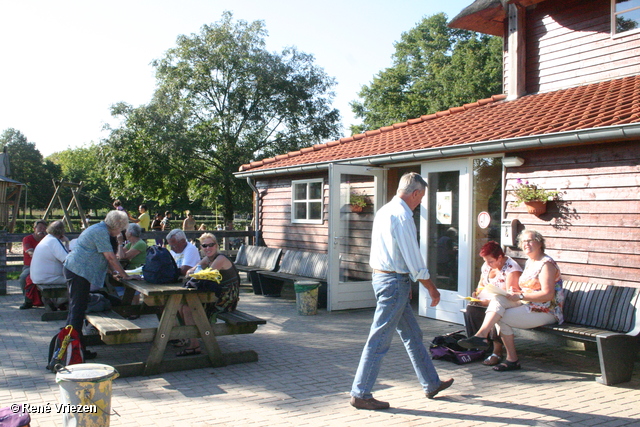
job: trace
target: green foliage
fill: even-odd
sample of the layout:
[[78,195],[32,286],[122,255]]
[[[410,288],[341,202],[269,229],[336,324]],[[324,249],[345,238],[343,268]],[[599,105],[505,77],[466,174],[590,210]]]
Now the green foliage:
[[157,89],[151,103],[135,108],[122,102],[113,107],[112,114],[122,119],[122,127],[113,130],[102,151],[102,157],[112,189],[168,204],[189,204],[198,201],[211,208],[217,203],[222,205],[225,219],[231,219],[235,210],[250,211],[251,193],[246,183],[233,177],[239,166],[256,158],[272,156],[339,136],[339,112],[331,108],[333,80],[313,63],[313,57],[290,47],[279,54],[265,50],[266,31],[263,22],[233,21],[232,13],[226,12],[219,23],[203,26],[200,33],[178,38],[176,47],[169,49],[164,58],[152,62],[156,69]]
[[[34,143],[29,142],[26,137],[19,131],[10,127],[4,131],[0,136],[0,145],[6,147],[9,155],[11,174],[10,178],[27,185],[27,194],[23,193],[23,201],[26,196],[28,207],[38,209],[47,207],[53,194],[53,184],[52,180],[59,174],[59,168],[50,161],[45,161],[42,155],[36,147]],[[21,201],[21,207],[25,205]]]
[[517,199],[513,204],[514,206],[518,206],[522,203],[535,201],[546,202],[556,199],[559,195],[559,191],[547,190],[539,187],[535,184],[531,183],[528,181],[522,181],[521,179],[517,179],[517,186],[511,190]]
[[396,49],[391,67],[379,72],[368,86],[364,86],[359,94],[363,101],[353,101],[351,105],[356,117],[363,119],[363,124],[352,127],[352,133],[359,133],[458,106],[502,92],[502,39],[447,27],[446,15],[440,13],[424,19],[415,27],[401,36],[401,40],[395,44]]

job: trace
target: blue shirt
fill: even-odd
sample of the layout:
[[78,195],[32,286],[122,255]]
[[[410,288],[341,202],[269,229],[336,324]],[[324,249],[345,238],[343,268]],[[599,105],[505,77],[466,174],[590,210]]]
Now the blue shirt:
[[91,283],[92,287],[103,287],[108,268],[108,262],[103,254],[106,252],[113,252],[113,248],[111,244],[109,232],[106,223],[100,222],[89,227],[82,232],[78,238],[77,243],[64,262],[64,266],[73,273],[86,279]]
[[430,279],[430,275],[424,260],[421,255],[417,239],[417,232],[412,212],[407,204],[398,196],[394,196],[394,198],[376,213],[373,224],[370,260],[369,264],[373,269],[385,271],[393,271],[399,273],[408,273],[413,281]]

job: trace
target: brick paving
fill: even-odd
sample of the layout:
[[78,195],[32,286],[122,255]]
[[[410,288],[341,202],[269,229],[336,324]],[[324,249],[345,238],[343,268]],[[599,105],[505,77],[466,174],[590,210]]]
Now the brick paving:
[[[602,386],[594,381],[599,369],[597,357],[593,352],[576,351],[530,333],[517,337],[523,369],[515,372],[497,373],[479,363],[459,366],[448,362],[434,361],[441,378],[455,377],[455,385],[434,400],[428,400],[422,392],[402,344],[397,336],[386,358],[374,391],[375,397],[391,402],[392,409],[377,412],[356,410],[348,405],[350,387],[373,313],[371,309],[334,312],[319,311],[317,316],[298,316],[295,301],[289,298],[268,298],[243,292],[239,309],[268,320],[255,334],[218,338],[223,351],[254,349],[259,354],[260,362],[163,374],[149,377],[117,378],[113,384],[112,407],[119,415],[111,416],[111,426],[420,426],[428,424],[437,426],[470,425],[615,426],[640,425],[640,370],[638,366],[631,382],[612,387]],[[61,403],[55,375],[44,370],[50,337],[63,325],[63,321],[41,322],[42,309],[18,311],[22,299],[16,280],[9,283],[9,295],[0,297],[0,322],[3,330],[0,346],[0,405],[4,407],[16,403],[40,405]],[[146,351],[145,345],[92,347],[100,353],[95,363],[114,364]],[[426,343],[436,335],[460,329],[458,325],[419,317]],[[62,415],[55,413],[32,414],[32,426],[62,426]]]

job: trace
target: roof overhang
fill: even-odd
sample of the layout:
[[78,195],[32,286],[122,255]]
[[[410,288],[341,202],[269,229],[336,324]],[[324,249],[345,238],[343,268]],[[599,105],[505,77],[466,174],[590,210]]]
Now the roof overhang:
[[451,20],[448,26],[454,28],[464,29],[468,30],[496,36],[504,36],[504,25],[507,15],[508,4],[516,4],[525,8],[546,0],[475,0],[472,4],[464,9],[456,16]]
[[443,147],[437,147],[411,151],[384,154],[362,158],[354,158],[266,169],[251,170],[233,173],[235,177],[241,179],[273,176],[327,170],[330,163],[335,163],[355,165],[372,165],[379,166],[416,161],[438,160],[464,156],[477,156],[526,150],[564,146],[574,146],[584,144],[640,139],[640,123],[629,124],[557,133],[479,142]]

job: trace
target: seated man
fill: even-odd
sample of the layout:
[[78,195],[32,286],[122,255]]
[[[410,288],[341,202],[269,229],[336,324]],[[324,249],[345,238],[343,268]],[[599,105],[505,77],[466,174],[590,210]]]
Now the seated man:
[[170,247],[170,252],[176,262],[177,265],[183,277],[189,270],[200,262],[200,257],[199,252],[195,245],[189,242],[184,232],[179,229],[173,229],[167,235],[166,239]]
[[[35,222],[34,227],[34,232],[23,239],[22,244],[24,261],[23,264],[23,268],[19,278],[19,282],[25,298],[24,304],[19,307],[21,309],[29,309],[36,305],[42,305],[42,303],[39,299],[37,289],[27,288],[27,279],[30,274],[30,268],[34,251],[36,247],[39,243],[46,235],[47,222],[41,219]],[[28,294],[37,297],[37,301],[32,301]]]
[[[41,240],[34,250],[33,255],[30,272],[30,278],[33,283],[38,284],[66,284],[66,280],[63,274],[63,263],[69,252],[69,240],[65,235],[65,227],[62,221],[54,221],[48,226],[46,230],[48,234]],[[67,299],[58,298],[46,301],[45,302],[53,311],[57,310],[61,305],[66,304]]]

